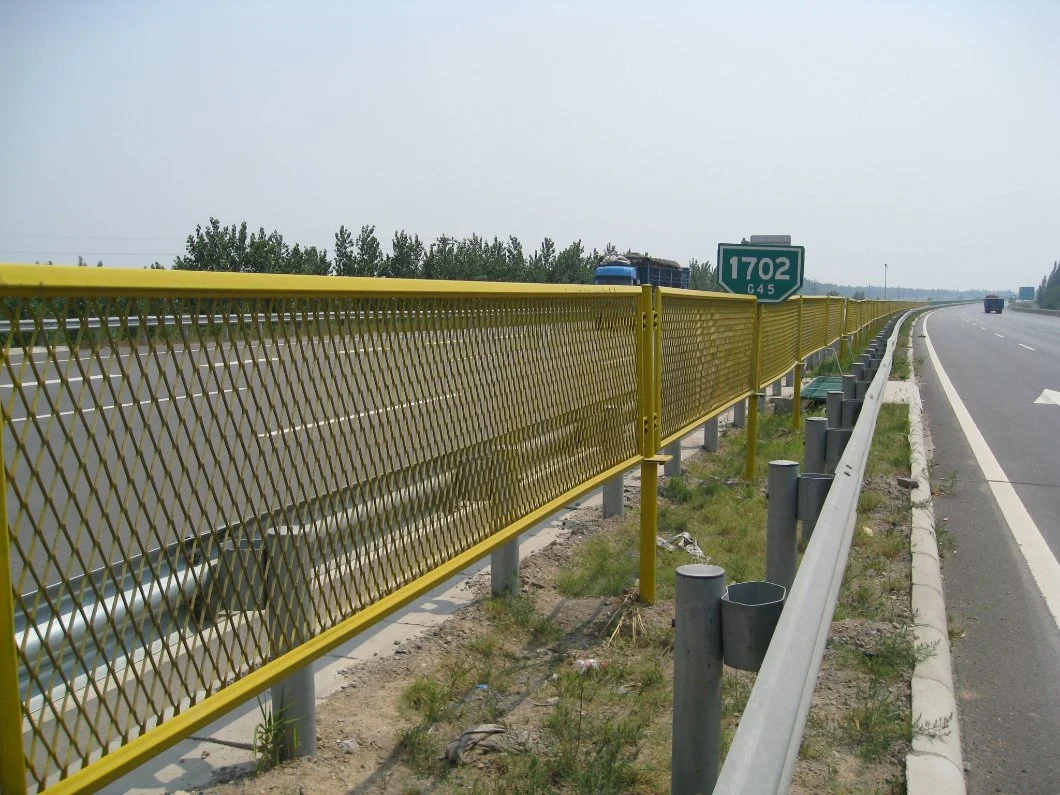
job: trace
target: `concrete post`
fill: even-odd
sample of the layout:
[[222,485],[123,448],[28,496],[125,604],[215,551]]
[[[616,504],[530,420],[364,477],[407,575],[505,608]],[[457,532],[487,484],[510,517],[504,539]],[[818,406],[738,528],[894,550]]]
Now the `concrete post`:
[[736,428],[741,428],[745,427],[746,421],[746,400],[741,400],[733,406],[733,426]]
[[676,571],[672,755],[671,792],[676,793],[712,793],[720,770],[723,660],[722,649],[721,601],[725,591],[725,570],[719,567],[705,564],[688,564],[679,567]]
[[[313,565],[308,536],[300,526],[269,529],[265,539],[265,585],[268,610],[268,627],[272,659],[276,659],[311,639],[314,633],[315,617],[312,577]],[[311,662],[296,670],[271,688],[272,716],[279,730],[279,756],[281,760],[314,755],[316,751],[315,686]]]
[[844,393],[841,391],[829,391],[826,396],[826,406],[827,428],[837,428],[841,426],[842,412],[842,404]]
[[797,503],[799,468],[798,462],[786,460],[770,461],[768,481],[766,580],[790,589],[795,578],[797,567]]
[[863,380],[865,367],[862,362],[858,361],[851,365],[855,383]]
[[719,447],[719,429],[717,416],[706,422],[703,427],[703,448],[709,452],[716,452]]
[[767,397],[765,392],[757,393],[758,409],[759,414],[764,414],[767,409]]
[[782,389],[781,380],[779,379],[771,384],[771,392],[772,396],[780,396],[782,393]]
[[806,419],[805,445],[803,465],[803,470],[808,473],[824,473],[825,448],[825,436],[828,425],[828,419],[819,417],[815,417]]
[[604,483],[602,491],[603,499],[603,518],[620,517],[624,516],[624,475],[620,474],[612,478]]
[[507,543],[495,549],[491,554],[491,591],[494,596],[506,595],[511,596],[518,595],[520,587],[519,538],[517,537]]
[[672,457],[664,466],[664,474],[669,477],[680,476],[682,469],[681,465],[682,463],[681,459],[682,453],[681,440],[677,439],[664,448],[664,454]]

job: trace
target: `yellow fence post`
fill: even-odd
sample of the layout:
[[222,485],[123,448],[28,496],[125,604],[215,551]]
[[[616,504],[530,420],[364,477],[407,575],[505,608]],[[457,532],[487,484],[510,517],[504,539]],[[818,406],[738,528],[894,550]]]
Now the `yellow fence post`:
[[641,504],[640,523],[640,572],[639,589],[641,601],[651,604],[656,600],[656,542],[658,531],[658,465],[659,392],[661,385],[658,373],[661,363],[655,364],[660,352],[657,346],[660,331],[658,314],[652,289],[648,284],[642,287],[641,304],[641,323],[639,377],[639,402],[642,421]]
[[796,364],[794,370],[793,386],[792,419],[793,429],[801,428],[801,383],[803,376],[803,312],[804,304],[803,297],[799,296],[798,318],[796,348]]
[[760,375],[762,327],[763,319],[763,303],[757,303],[753,334],[751,372],[750,377],[752,394],[748,402],[746,440],[746,446],[745,480],[751,481],[754,476],[757,441],[758,411],[758,395]]
[[14,609],[14,589],[11,577],[10,533],[8,524],[6,466],[3,454],[3,424],[0,424],[0,739],[0,792],[13,795],[26,792],[25,752],[23,746],[22,707],[18,671],[18,656],[15,640]]

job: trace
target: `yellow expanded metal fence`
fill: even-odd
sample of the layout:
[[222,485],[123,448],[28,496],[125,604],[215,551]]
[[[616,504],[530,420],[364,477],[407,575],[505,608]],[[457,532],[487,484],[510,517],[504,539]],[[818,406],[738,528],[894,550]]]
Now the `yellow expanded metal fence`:
[[744,398],[751,392],[750,369],[756,302],[753,297],[660,288],[662,336],[661,361],[661,445],[665,445],[713,415]]
[[[909,304],[801,299],[761,310],[751,298],[666,289],[522,285],[1,266],[0,271],[2,454],[0,497],[0,790],[91,789],[113,779],[318,657],[521,533],[562,505],[639,463],[647,473],[642,514],[642,597],[654,599],[655,475],[659,448],[781,375],[809,351],[831,343],[836,322],[851,335]],[[866,307],[856,320],[838,315],[850,305]]]

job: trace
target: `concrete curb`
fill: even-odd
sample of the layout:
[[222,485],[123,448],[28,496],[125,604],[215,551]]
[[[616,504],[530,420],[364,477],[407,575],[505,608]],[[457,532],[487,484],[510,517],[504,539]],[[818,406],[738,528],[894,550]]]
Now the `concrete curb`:
[[935,518],[931,494],[923,420],[923,407],[913,371],[914,360],[910,335],[909,361],[911,366],[909,401],[911,475],[920,485],[911,491],[912,509],[912,602],[914,644],[932,646],[935,653],[915,666],[911,684],[913,720],[929,726],[938,721],[948,722],[948,732],[936,739],[921,734],[914,737],[912,751],[906,758],[907,792],[911,795],[940,795],[966,792],[962,755],[941,571],[935,531]]

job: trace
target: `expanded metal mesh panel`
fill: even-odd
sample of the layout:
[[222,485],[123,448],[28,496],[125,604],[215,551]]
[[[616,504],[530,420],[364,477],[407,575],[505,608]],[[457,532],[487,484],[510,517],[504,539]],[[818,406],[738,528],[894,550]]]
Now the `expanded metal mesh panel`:
[[848,300],[846,305],[845,334],[853,334],[861,328],[863,323],[862,318],[864,301],[860,301]]
[[803,297],[801,324],[802,326],[800,355],[804,356],[819,350],[828,344],[828,297]]
[[662,353],[661,438],[665,438],[694,422],[708,417],[749,390],[753,334],[756,307],[753,300],[701,295],[667,290],[663,292],[661,307]]
[[[0,301],[4,354],[0,380],[12,582],[28,776],[35,788],[61,778],[372,604],[593,477],[639,456],[640,434],[637,398],[639,294],[632,292],[519,293],[440,297],[403,293],[312,298],[102,296],[95,298],[9,297]],[[727,315],[708,313],[703,339],[725,351],[727,369],[747,353],[729,350]],[[722,368],[715,379],[727,385],[730,370]],[[743,316],[737,333],[751,336]]]
[[760,377],[758,387],[767,385],[791,370],[797,359],[797,337],[799,324],[798,311],[798,302],[789,302],[778,304],[765,304],[762,308],[761,348]]
[[828,344],[838,341],[843,334],[843,329],[846,300],[839,297],[833,296],[828,296]]

